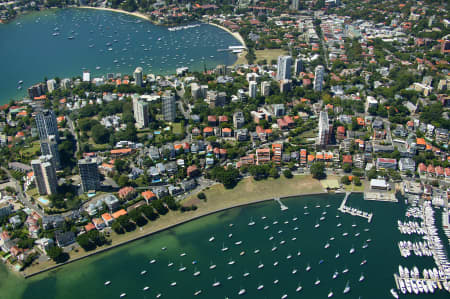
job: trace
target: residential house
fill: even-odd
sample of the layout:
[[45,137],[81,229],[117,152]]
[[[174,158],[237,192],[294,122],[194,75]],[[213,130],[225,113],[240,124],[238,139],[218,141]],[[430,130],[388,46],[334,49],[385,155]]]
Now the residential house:
[[72,232],[70,231],[62,233],[63,232],[56,232],[55,234],[56,242],[59,247],[64,247],[74,243],[75,241],[75,234]]

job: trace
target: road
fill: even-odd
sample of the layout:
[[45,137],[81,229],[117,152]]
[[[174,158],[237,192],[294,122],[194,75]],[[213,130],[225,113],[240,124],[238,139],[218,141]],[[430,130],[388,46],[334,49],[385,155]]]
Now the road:
[[69,116],[66,116],[68,126],[71,133],[74,137],[76,142],[76,152],[79,152],[79,143],[77,139],[77,135],[75,131],[74,123],[73,122],[70,118]]
[[19,181],[16,180],[11,174],[9,170],[3,167],[1,168],[6,172],[9,177],[10,181],[15,185],[15,189],[17,192],[17,197],[22,204],[26,207],[36,212],[41,216],[45,215],[44,211],[35,204],[31,203],[31,202],[28,197],[23,191],[23,189]]

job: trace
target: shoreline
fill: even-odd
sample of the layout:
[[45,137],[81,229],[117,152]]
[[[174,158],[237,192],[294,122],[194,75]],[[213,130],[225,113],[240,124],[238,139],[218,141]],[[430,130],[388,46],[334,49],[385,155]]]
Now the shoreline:
[[[58,268],[71,263],[82,260],[87,258],[119,247],[144,238],[179,226],[195,220],[221,212],[236,208],[247,206],[260,203],[274,200],[274,197],[269,197],[256,200],[249,200],[245,202],[234,204],[217,209],[201,211],[196,215],[189,215],[190,211],[179,215],[187,215],[187,219],[180,219],[174,223],[163,224],[160,228],[150,226],[150,230],[142,234],[119,242],[106,247],[102,247],[90,252],[86,252],[82,255],[71,259],[61,264],[55,264],[37,271],[31,271],[27,275],[27,270],[32,270],[32,266],[26,269],[22,272],[17,272],[20,274],[26,279]],[[295,195],[290,195],[279,197],[281,200],[290,198],[317,195],[329,194],[323,191],[318,192],[302,193]],[[139,228],[137,228],[135,232],[139,232]],[[159,219],[156,221],[160,221],[164,219]],[[149,221],[150,225],[154,223]],[[172,214],[176,212],[168,212]]]
[[74,8],[86,9],[90,9],[107,11],[125,14],[134,16],[139,18],[144,19],[153,23],[150,18],[146,15],[142,13],[138,12],[129,12],[121,9],[105,8],[100,7],[82,6],[78,6]]
[[219,28],[227,32],[237,39],[241,44],[243,46],[246,48],[248,48],[247,47],[244,40],[240,34],[241,33],[235,32],[233,32],[229,29],[221,25],[215,23],[209,22],[203,22],[204,24],[208,24]]

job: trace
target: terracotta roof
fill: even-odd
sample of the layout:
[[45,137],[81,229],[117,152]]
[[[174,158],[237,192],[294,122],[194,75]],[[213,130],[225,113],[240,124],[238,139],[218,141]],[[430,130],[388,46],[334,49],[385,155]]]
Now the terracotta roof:
[[156,196],[152,191],[148,190],[141,193],[141,195],[145,198],[143,199],[149,200],[153,198],[156,198]]
[[122,210],[119,210],[112,214],[112,217],[115,219],[119,218],[119,217],[127,214],[127,213],[124,209],[120,209]]

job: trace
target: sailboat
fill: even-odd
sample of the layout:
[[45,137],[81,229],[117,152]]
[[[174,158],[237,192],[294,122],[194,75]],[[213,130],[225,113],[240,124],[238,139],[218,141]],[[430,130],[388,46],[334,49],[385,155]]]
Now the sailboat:
[[193,276],[199,276],[200,275],[200,271],[199,271],[195,269],[195,273],[194,271]]
[[333,275],[332,278],[335,279],[336,279],[338,275],[338,271],[336,270]]
[[246,290],[245,289],[241,289],[238,293],[238,295],[242,295],[246,293]]
[[330,289],[330,292],[328,294],[328,298],[334,297],[332,296],[334,295],[332,291]]
[[263,283],[262,285],[261,283],[259,286],[258,284],[257,290],[262,290],[264,287]]
[[348,280],[345,289],[344,287],[343,294],[348,294],[346,293],[350,292],[350,288]]
[[308,271],[312,270],[311,269],[311,266],[308,264],[305,270]]
[[252,217],[250,221],[248,224],[248,226],[252,226],[255,225],[255,220],[254,222]]
[[314,284],[315,285],[319,285],[320,284],[320,280],[317,278]]
[[179,270],[179,272],[182,272],[186,270],[186,266],[185,268],[181,263]]
[[302,286],[300,284],[300,282],[296,289],[296,292],[300,292],[302,290]]
[[361,275],[359,279],[359,282],[362,282],[365,278],[362,272]]
[[230,248],[226,247],[225,248],[224,242],[221,250],[223,252],[224,252],[228,250]]
[[215,281],[212,285],[213,287],[217,287],[220,286],[220,282],[216,280]]

